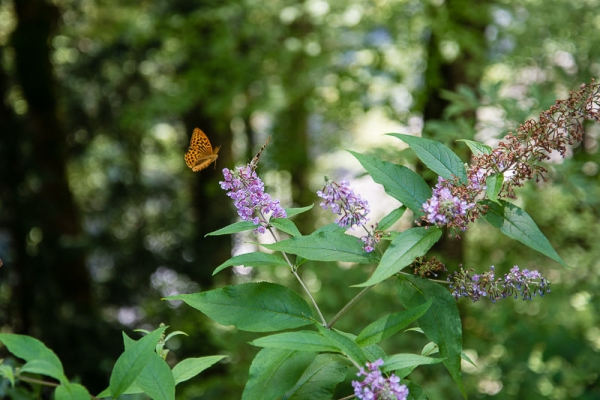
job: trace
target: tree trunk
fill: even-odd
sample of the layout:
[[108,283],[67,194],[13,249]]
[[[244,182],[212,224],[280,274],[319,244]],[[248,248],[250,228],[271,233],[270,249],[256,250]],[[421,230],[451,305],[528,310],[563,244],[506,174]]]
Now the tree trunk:
[[[434,5],[429,6],[431,33],[427,46],[428,59],[425,74],[426,87],[423,93],[423,102],[424,136],[431,136],[431,132],[428,123],[447,119],[444,114],[450,102],[442,97],[443,90],[455,91],[462,85],[477,91],[486,63],[486,43],[484,31],[489,22],[489,7],[487,3],[480,2],[476,4],[465,0],[449,0],[438,6]],[[460,263],[463,259],[464,252],[462,242],[457,243],[455,238],[449,239],[444,237],[436,245],[434,250],[443,254],[444,260],[452,264]],[[447,60],[441,48],[449,43],[454,42],[458,47],[458,53],[454,59]],[[475,125],[475,111],[464,113],[458,116],[454,116],[449,120],[456,123],[458,119],[466,120],[471,126]],[[466,146],[453,146],[448,142],[464,161],[467,157]],[[442,137],[434,137],[440,140],[449,139]],[[430,182],[433,186],[437,181]]]

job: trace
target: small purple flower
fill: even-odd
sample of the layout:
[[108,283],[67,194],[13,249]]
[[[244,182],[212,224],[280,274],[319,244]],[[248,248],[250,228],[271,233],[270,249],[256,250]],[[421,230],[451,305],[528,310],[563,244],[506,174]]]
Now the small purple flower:
[[323,189],[317,192],[318,196],[324,199],[320,204],[324,209],[329,208],[333,213],[342,216],[335,222],[342,227],[353,227],[359,225],[364,225],[367,221],[366,215],[371,211],[366,200],[355,194],[349,187],[349,183],[345,181],[340,182],[339,184],[328,179]]
[[264,184],[254,171],[248,165],[243,167],[237,167],[235,171],[227,169],[223,169],[224,181],[219,182],[222,189],[228,190],[227,195],[234,200],[234,204],[237,210],[238,214],[243,220],[250,221],[259,226],[255,229],[255,233],[265,233],[269,222],[270,218],[286,218],[286,212],[281,206],[278,200],[273,200],[270,195],[264,192]]
[[449,187],[451,186],[449,182],[441,177],[439,177],[438,182],[433,191],[432,197],[423,204],[423,209],[426,214],[425,219],[433,224],[442,226],[446,225],[458,227],[465,232],[468,223],[467,212],[474,207],[475,203],[469,203],[465,200],[453,194]]
[[486,181],[487,175],[485,171],[477,166],[474,166],[469,170],[468,175],[469,185],[469,189],[480,192],[485,191],[487,186]]
[[352,380],[352,384],[356,398],[360,399],[377,400],[405,400],[409,393],[407,386],[399,384],[400,380],[395,374],[391,374],[388,378],[384,377],[379,369],[384,363],[381,358],[371,363],[367,362],[366,365],[369,372],[366,372],[364,368],[360,368],[357,376],[366,376],[362,382]]
[[461,297],[469,297],[474,302],[480,300],[481,297],[488,297],[494,302],[511,296],[517,299],[520,293],[523,300],[530,300],[535,296],[539,294],[541,296],[550,291],[550,282],[541,275],[538,271],[520,270],[518,266],[514,266],[509,273],[502,278],[495,279],[494,266],[490,266],[490,271],[482,274],[472,274],[461,267],[460,270],[455,272],[448,277],[453,296],[457,299]]
[[362,249],[368,253],[374,251],[374,247],[381,239],[385,232],[380,230],[377,230],[375,226],[371,226],[371,230],[367,230],[367,235],[361,237],[360,240],[364,245]]
[[341,227],[347,228],[349,227],[362,226],[367,232],[367,234],[359,239],[364,244],[362,249],[369,253],[373,251],[375,246],[380,240],[383,232],[377,231],[373,228],[370,232],[365,226],[370,208],[367,201],[362,198],[351,190],[347,181],[343,181],[339,183],[326,179],[326,183],[322,190],[317,191],[317,195],[324,199],[320,204],[324,209],[330,209],[334,214],[342,216],[335,222]]

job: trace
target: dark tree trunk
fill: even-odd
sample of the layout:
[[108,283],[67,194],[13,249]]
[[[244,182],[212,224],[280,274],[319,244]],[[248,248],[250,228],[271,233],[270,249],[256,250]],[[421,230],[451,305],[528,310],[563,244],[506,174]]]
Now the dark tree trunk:
[[43,0],[19,0],[14,2],[17,24],[11,38],[15,56],[16,79],[27,107],[22,119],[2,119],[2,124],[10,124],[12,128],[4,131],[5,154],[11,159],[9,172],[5,171],[9,188],[2,193],[12,213],[7,220],[14,249],[5,268],[10,269],[14,291],[10,324],[16,332],[29,334],[40,339],[57,352],[66,367],[68,376],[81,376],[85,383],[92,374],[96,380],[101,373],[97,365],[99,355],[108,349],[94,339],[103,336],[97,328],[101,323],[93,299],[91,279],[86,267],[86,254],[78,210],[69,186],[66,170],[67,146],[63,125],[59,118],[57,88],[50,59],[50,43],[60,15],[56,7]]
[[227,235],[205,237],[206,234],[231,224],[234,217],[232,204],[225,191],[220,188],[219,181],[223,179],[222,168],[233,168],[233,160],[231,154],[232,135],[227,123],[231,118],[225,115],[217,120],[203,115],[200,111],[203,107],[199,106],[185,116],[186,125],[190,136],[195,127],[200,127],[208,136],[213,147],[221,146],[216,166],[211,166],[197,173],[187,170],[188,174],[193,174],[193,202],[195,231],[193,247],[194,260],[190,265],[190,269],[186,271],[193,279],[201,285],[201,289],[205,290],[212,286],[213,280],[212,273],[217,266],[231,257],[231,237]]
[[[427,67],[425,73],[426,87],[423,94],[423,100],[424,136],[431,136],[432,132],[429,128],[428,123],[446,119],[445,112],[450,103],[441,95],[444,90],[455,91],[462,85],[477,91],[485,64],[486,44],[484,31],[489,22],[489,16],[488,4],[484,2],[474,3],[464,0],[449,0],[439,6],[429,5],[431,33],[427,46]],[[443,254],[445,261],[454,264],[462,262],[464,253],[462,242],[457,243],[456,239],[442,238],[433,249]],[[459,47],[459,54],[453,60],[446,60],[441,50],[444,40],[454,40]],[[461,115],[452,117],[451,121],[455,122],[459,119],[465,120],[474,127],[475,122],[475,112],[466,112]],[[452,143],[447,143],[464,161],[468,157],[465,146],[456,146]],[[447,137],[434,137],[439,140],[450,139]],[[433,186],[437,181],[430,182]]]

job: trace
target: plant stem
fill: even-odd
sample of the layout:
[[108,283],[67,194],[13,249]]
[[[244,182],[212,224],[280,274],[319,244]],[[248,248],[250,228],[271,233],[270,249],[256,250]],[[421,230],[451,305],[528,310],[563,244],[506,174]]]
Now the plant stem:
[[[427,279],[433,282],[450,285],[452,283],[445,280],[434,279],[430,278],[426,278],[422,277],[422,279]],[[400,274],[408,276],[413,276],[414,278],[415,274],[408,273],[400,271],[400,272],[397,273]]]
[[370,290],[376,285],[374,285],[366,287],[360,292],[343,307],[331,320],[326,326],[329,330],[336,323],[338,319],[339,319],[356,303]]
[[[296,268],[291,262],[287,254],[283,251],[281,252],[285,259],[292,272],[302,287],[303,289],[310,299],[320,318],[323,326],[328,325],[319,307],[314,298],[297,272]],[[271,226],[268,226],[267,228],[271,234],[276,243],[279,241],[273,230]],[[264,222],[266,220],[264,216],[261,211],[259,211]]]

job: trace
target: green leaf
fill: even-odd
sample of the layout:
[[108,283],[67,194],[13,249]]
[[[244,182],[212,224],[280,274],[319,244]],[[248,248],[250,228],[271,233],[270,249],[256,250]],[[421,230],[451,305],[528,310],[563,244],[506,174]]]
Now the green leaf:
[[402,217],[406,210],[406,207],[403,206],[393,210],[380,221],[377,226],[377,230],[387,230],[396,222]]
[[483,201],[489,208],[487,213],[483,216],[487,222],[498,229],[507,236],[518,241],[543,254],[556,261],[563,266],[568,267],[552,247],[548,240],[539,229],[533,220],[524,210],[513,204],[500,199],[500,205],[490,201]]
[[56,389],[54,396],[55,400],[90,400],[91,396],[85,387],[79,384],[75,383],[67,383],[59,385]]
[[492,174],[486,178],[486,193],[488,198],[492,201],[499,204],[498,199],[498,195],[502,187],[504,180],[504,174]]
[[356,158],[372,177],[375,182],[381,184],[388,194],[401,202],[418,216],[422,214],[422,205],[433,193],[423,178],[410,169],[403,166],[380,160],[376,158],[363,155],[355,152],[349,151]]
[[[123,394],[124,395],[139,394],[144,393],[142,389],[135,383],[135,382],[129,386],[125,391]],[[95,396],[98,398],[103,398],[112,397],[110,387],[108,387],[99,394]]]
[[446,288],[439,284],[426,279],[401,274],[398,278],[398,296],[404,307],[409,308],[417,307],[429,301],[433,302],[431,307],[419,320],[419,324],[426,336],[438,345],[440,354],[444,359],[443,363],[458,386],[462,394],[465,395],[465,390],[462,380],[460,360],[462,349],[462,324],[457,305],[455,300]]
[[491,147],[482,143],[470,140],[465,139],[456,140],[459,142],[464,142],[469,148],[473,154],[473,155],[478,156],[486,154],[491,154],[493,150]]
[[[62,376],[65,380],[62,383],[67,383],[66,377],[60,374],[60,372],[55,369],[53,364],[51,364],[48,360],[42,359],[35,359],[26,363],[20,368],[21,372],[28,372],[28,373],[45,375],[53,377],[57,379]],[[52,376],[56,374],[58,376]]]
[[328,340],[317,332],[311,331],[295,331],[276,334],[260,338],[249,343],[255,346],[301,351],[322,352],[335,352],[339,350],[336,347],[332,346]]
[[267,348],[263,348],[255,357],[250,367],[249,376],[247,383],[242,395],[242,400],[264,400],[279,399],[288,390],[292,388],[315,357],[315,353],[305,352],[298,352],[287,350]]
[[412,400],[430,400],[429,396],[425,392],[422,387],[418,385],[412,381],[406,381],[405,383],[409,391],[409,399]]
[[283,266],[287,265],[286,261],[281,257],[277,255],[258,252],[251,252],[235,256],[218,266],[213,272],[213,276],[222,270],[230,266],[235,266],[240,265],[257,267],[276,266]]
[[340,227],[337,223],[331,223],[326,225],[322,226],[314,231],[312,235],[314,235],[318,233],[333,233],[342,234],[348,229],[344,227]]
[[425,357],[420,355],[410,354],[395,354],[385,359],[385,363],[383,367],[383,372],[397,371],[396,375],[401,379],[409,374],[419,365],[428,365],[440,363],[444,361],[444,359],[440,358]]
[[228,235],[235,233],[256,229],[259,225],[255,225],[252,221],[239,221],[225,227],[209,233],[204,236]]
[[60,360],[53,351],[48,348],[40,341],[29,336],[17,334],[0,334],[0,341],[5,345],[9,352],[27,362],[20,370],[29,368],[29,371],[48,376],[56,379],[62,384],[68,383],[62,364]]
[[129,346],[121,355],[117,360],[114,367],[110,378],[109,385],[112,397],[115,398],[122,394],[133,384],[152,356],[156,355],[155,350],[156,345],[161,336],[168,327],[164,326],[158,328]]
[[[171,332],[165,337],[164,342],[166,343],[173,337],[180,335],[189,336],[186,332],[180,331],[175,331]],[[148,331],[147,333],[149,333]]]
[[284,209],[288,218],[299,214],[308,211],[313,208],[314,204],[305,207],[295,208],[286,208]]
[[192,358],[188,358],[181,361],[173,367],[172,372],[173,377],[176,384],[189,380],[202,372],[227,356],[204,356],[206,357]]
[[367,357],[370,360],[376,360],[380,358],[384,358],[388,356],[386,354],[385,352],[380,346],[376,345],[370,345],[368,346],[362,347],[363,352]]
[[222,288],[199,293],[170,296],[165,300],[182,300],[190,306],[199,310],[217,322],[223,325],[233,325],[242,330],[254,332],[265,332],[296,328],[312,323],[312,311],[308,304],[295,292],[281,285],[265,282],[259,282],[228,286]]
[[374,285],[382,281],[395,274],[405,267],[413,262],[415,258],[424,255],[439,239],[442,233],[440,229],[436,227],[414,227],[403,232],[394,239],[383,255],[379,264],[369,279],[364,283],[352,286],[362,287]]
[[303,400],[307,399],[314,400],[328,400],[334,398],[335,387],[346,378],[348,368],[341,356],[330,354],[319,354],[307,368],[302,376],[293,388],[285,394],[284,398],[290,400]]
[[415,136],[393,133],[387,134],[388,135],[396,137],[408,144],[424,164],[433,171],[442,177],[448,180],[453,180],[454,176],[458,177],[461,183],[468,184],[467,176],[464,164],[456,154],[446,146],[436,141]]
[[360,365],[364,365],[368,360],[361,348],[355,341],[336,330],[328,329],[318,324],[315,325],[319,331],[329,342],[333,346],[355,362]]
[[358,336],[356,341],[358,345],[362,347],[378,343],[394,334],[422,316],[427,311],[431,305],[431,301],[407,310],[387,315],[370,324],[365,328],[361,332]]
[[302,236],[301,232],[298,229],[294,223],[290,220],[286,218],[277,218],[270,220],[269,224],[278,229],[290,235],[295,237]]
[[14,368],[10,366],[5,364],[0,364],[0,377],[7,379],[10,383],[11,388],[14,388],[15,384],[15,373]]
[[172,372],[164,359],[154,352],[148,360],[146,364],[138,376],[135,382],[147,395],[156,400],[175,400],[175,383]]
[[318,231],[308,236],[290,238],[273,244],[263,244],[263,246],[271,250],[284,252],[298,255],[309,260],[320,261],[340,261],[362,263],[375,263],[377,259],[375,254],[365,252],[362,247],[363,245],[357,237],[347,235],[339,231],[330,232],[328,231]]

